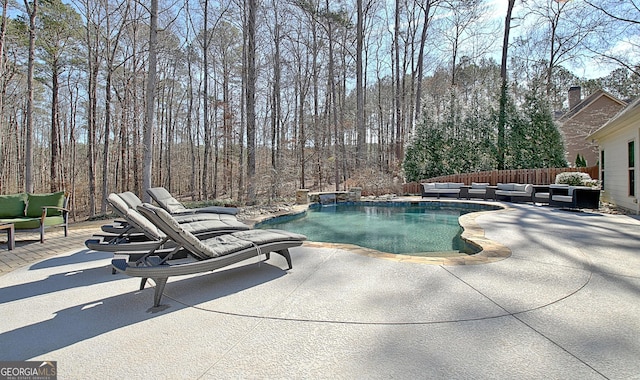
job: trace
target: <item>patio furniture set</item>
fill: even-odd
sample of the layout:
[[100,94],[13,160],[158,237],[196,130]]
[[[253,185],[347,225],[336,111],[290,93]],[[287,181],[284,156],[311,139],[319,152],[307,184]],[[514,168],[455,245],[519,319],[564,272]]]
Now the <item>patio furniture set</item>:
[[289,248],[300,246],[306,238],[304,235],[273,229],[268,230],[254,229],[238,220],[235,216],[238,210],[234,208],[216,207],[193,209],[187,209],[164,188],[152,188],[147,191],[159,206],[143,203],[134,193],[126,192],[117,194],[113,193],[108,196],[108,203],[123,219],[111,224],[102,226],[102,232],[95,235],[84,243],[88,248],[100,251],[113,252],[115,256],[125,256],[126,258],[115,257],[112,261],[113,272],[121,272],[129,276],[141,278],[140,291],[144,288],[148,279],[152,279],[155,284],[153,307],[159,307],[165,286],[169,277],[186,275],[213,271],[249,259],[263,256],[269,261],[271,252],[275,252],[285,258],[289,270],[293,268]]
[[462,183],[445,182],[447,183],[422,183],[422,197],[435,197],[439,199],[443,197],[454,197],[458,199],[469,199],[474,198],[486,200],[517,202],[530,202],[536,204],[548,204],[555,207],[574,209],[595,209],[599,208],[600,189],[584,186],[571,186],[562,184],[540,185],[509,183],[499,183],[493,186],[488,183],[478,183],[472,182],[470,186]]
[[9,251],[15,247],[15,231],[38,231],[40,236],[40,242],[44,243],[45,228],[62,226],[66,237],[68,234],[68,211],[67,206],[69,199],[69,194],[63,191],[47,194],[39,194],[23,193],[4,195],[0,195],[0,230],[6,230],[7,234],[7,244]]

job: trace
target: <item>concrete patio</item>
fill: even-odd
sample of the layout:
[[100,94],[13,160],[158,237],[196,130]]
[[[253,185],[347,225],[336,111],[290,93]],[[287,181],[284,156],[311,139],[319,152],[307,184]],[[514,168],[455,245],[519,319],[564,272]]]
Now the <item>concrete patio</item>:
[[152,309],[153,288],[138,291],[139,281],[121,274],[111,275],[109,254],[86,250],[82,242],[99,228],[75,229],[67,239],[59,232],[48,232],[45,244],[19,242],[13,252],[0,242],[0,360],[57,360],[59,379],[225,379],[229,378],[256,379],[391,379],[640,379],[640,221],[628,216],[562,211],[554,208],[515,204],[507,211],[485,213],[475,219],[488,238],[511,249],[511,257],[479,265],[436,265],[369,257],[338,248],[319,248],[312,244],[291,250],[294,269],[284,272],[285,260],[276,254],[267,262],[256,261],[213,273],[169,279],[161,308]]

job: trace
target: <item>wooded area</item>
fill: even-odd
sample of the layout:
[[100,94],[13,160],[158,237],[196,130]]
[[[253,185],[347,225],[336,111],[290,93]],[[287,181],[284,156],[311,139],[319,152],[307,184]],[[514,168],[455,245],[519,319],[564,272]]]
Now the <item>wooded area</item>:
[[[0,40],[0,193],[66,190],[72,192],[72,213],[84,217],[106,212],[105,196],[112,191],[132,191],[143,197],[146,186],[163,186],[176,194],[190,194],[194,200],[220,199],[227,203],[246,204],[294,198],[296,188],[341,190],[348,185],[390,187],[405,181],[405,153],[421,125],[442,125],[445,136],[465,136],[469,151],[483,145],[492,158],[483,162],[482,169],[509,168],[507,135],[535,140],[521,151],[545,145],[539,138],[518,130],[512,118],[533,102],[550,113],[566,109],[566,89],[580,84],[586,96],[600,87],[624,100],[640,95],[640,9],[637,1],[473,0],[363,0],[337,2],[309,0],[192,1],[76,0],[37,0],[18,2],[3,0]],[[455,151],[461,146],[436,146],[428,149]],[[443,164],[443,170],[458,170]]]

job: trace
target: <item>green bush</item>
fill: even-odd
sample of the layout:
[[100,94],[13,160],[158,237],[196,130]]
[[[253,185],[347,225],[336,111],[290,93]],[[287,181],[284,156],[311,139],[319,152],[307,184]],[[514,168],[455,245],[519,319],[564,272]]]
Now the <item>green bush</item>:
[[586,173],[578,172],[564,172],[557,175],[555,179],[555,184],[566,184],[572,186],[593,186],[594,179],[593,181],[590,176]]

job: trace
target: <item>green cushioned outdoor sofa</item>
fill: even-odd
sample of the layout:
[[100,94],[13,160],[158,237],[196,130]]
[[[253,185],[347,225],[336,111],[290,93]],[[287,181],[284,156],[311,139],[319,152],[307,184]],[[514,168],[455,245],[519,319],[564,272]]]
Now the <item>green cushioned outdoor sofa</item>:
[[59,226],[63,226],[65,236],[68,236],[68,212],[67,205],[69,197],[68,193],[61,191],[56,193],[44,194],[35,194],[23,193],[7,195],[0,195],[0,223],[13,223],[15,230],[39,230],[40,234],[40,241],[44,243],[44,232],[45,228]]

